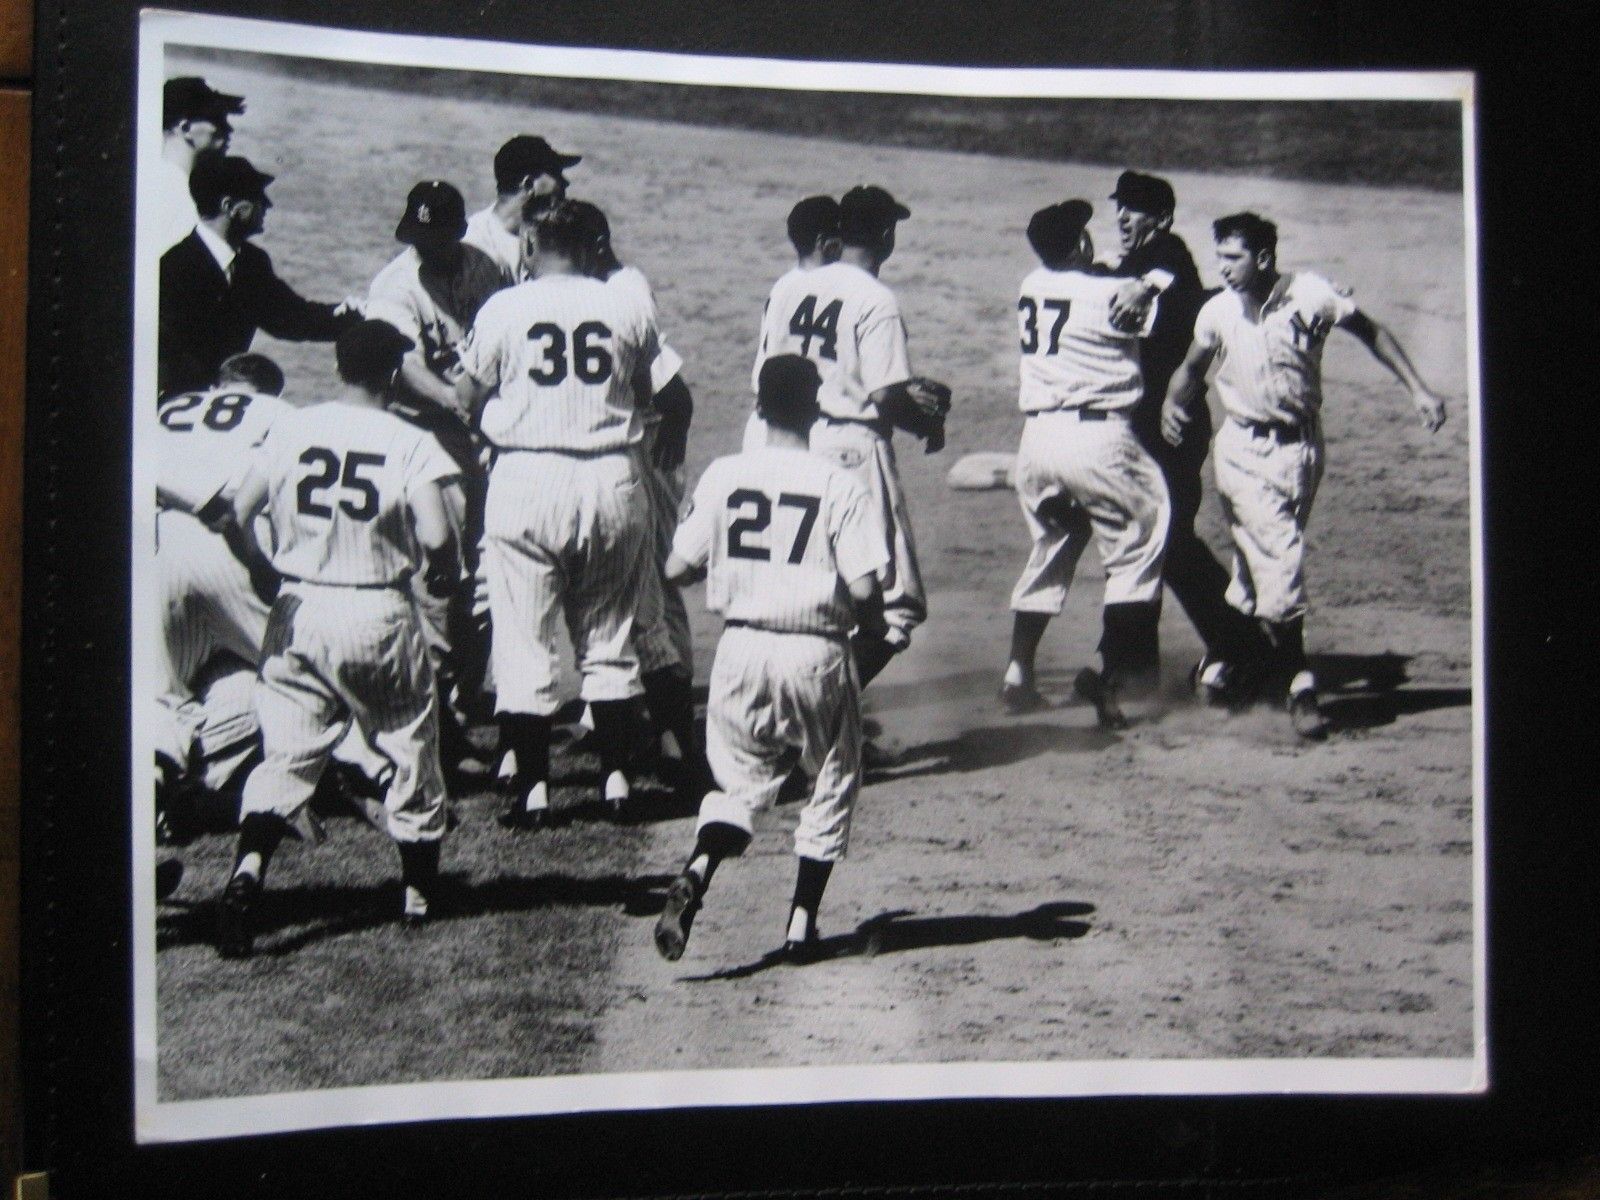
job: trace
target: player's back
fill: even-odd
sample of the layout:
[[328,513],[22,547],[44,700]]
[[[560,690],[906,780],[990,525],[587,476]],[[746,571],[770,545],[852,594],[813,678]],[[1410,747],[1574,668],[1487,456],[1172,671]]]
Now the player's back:
[[421,483],[445,480],[459,471],[431,435],[385,411],[337,402],[325,402],[287,414],[275,425],[264,446],[261,467],[268,481],[268,511],[274,539],[273,564],[287,578],[317,583],[362,586],[400,585],[421,563],[421,550],[414,534],[409,511],[410,490]]
[[1138,338],[1153,322],[1154,308],[1149,311],[1143,329],[1124,333],[1112,324],[1111,301],[1127,280],[1077,271],[1058,271],[1040,266],[1024,279],[1017,299],[1021,355],[1019,405],[1025,413],[1089,406],[1110,411],[1136,405],[1143,391]]
[[873,419],[879,414],[867,398],[875,391],[910,377],[905,351],[905,333],[898,303],[892,291],[871,273],[851,263],[838,262],[808,270],[792,269],[773,286],[763,324],[761,360],[780,354],[798,354],[816,363],[822,381],[817,398],[825,414],[843,419]]
[[597,453],[626,448],[642,440],[639,388],[648,386],[647,372],[657,345],[653,306],[647,307],[635,292],[576,275],[551,275],[499,292],[482,307],[462,357],[463,368],[479,383],[496,391],[485,407],[479,427],[497,448]]
[[214,497],[234,487],[241,480],[254,452],[278,418],[292,410],[292,406],[278,397],[235,386],[223,386],[208,391],[177,394],[161,400],[158,410],[158,486],[161,492],[190,511],[197,511]]
[[826,459],[798,448],[765,447],[713,461],[697,486],[690,516],[705,522],[710,535],[707,604],[730,620],[778,631],[844,635],[856,622],[846,582],[883,567],[886,557],[881,540],[870,537],[869,497],[861,486]]

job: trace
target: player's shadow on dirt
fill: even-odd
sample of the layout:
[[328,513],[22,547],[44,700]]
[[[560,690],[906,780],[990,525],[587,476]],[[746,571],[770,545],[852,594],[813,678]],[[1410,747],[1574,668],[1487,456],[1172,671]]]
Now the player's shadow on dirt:
[[[1094,906],[1083,902],[1063,901],[1047,903],[1022,913],[1001,916],[976,914],[959,916],[915,917],[910,910],[895,910],[867,919],[851,933],[819,939],[806,965],[848,958],[870,958],[885,954],[947,946],[964,946],[1022,937],[1034,941],[1076,940],[1088,934],[1091,925],[1080,919],[1094,913]],[[719,982],[746,978],[776,967],[792,965],[779,947],[753,962],[703,975],[684,977],[684,982]]]
[[1336,729],[1369,729],[1392,724],[1399,716],[1471,705],[1471,688],[1407,688],[1409,656],[1387,652],[1373,655],[1331,654],[1310,656],[1310,665],[1318,680],[1322,712]]
[[902,780],[926,776],[974,772],[1005,766],[1050,752],[1096,752],[1116,743],[1116,737],[1095,727],[1065,727],[1054,724],[1014,723],[964,730],[952,737],[911,747],[870,768],[869,777],[874,780]]
[[[616,907],[633,916],[659,912],[670,875],[576,877],[567,875],[505,876],[470,884],[448,872],[441,877],[426,930],[458,920],[557,907]],[[256,939],[254,957],[282,957],[328,939],[387,926],[400,926],[400,889],[396,881],[371,886],[335,885],[266,887],[252,918]],[[168,901],[157,919],[157,951],[216,943],[216,908],[213,901]]]

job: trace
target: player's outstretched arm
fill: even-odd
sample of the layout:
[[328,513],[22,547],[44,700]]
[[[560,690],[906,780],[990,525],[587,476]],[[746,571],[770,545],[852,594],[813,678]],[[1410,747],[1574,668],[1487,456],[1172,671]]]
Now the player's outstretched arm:
[[412,510],[416,535],[425,555],[424,582],[430,594],[439,598],[450,595],[460,579],[461,568],[452,525],[448,515],[444,493],[440,483],[431,481],[413,489],[409,495],[409,503]]
[[422,353],[419,348],[407,354],[400,364],[400,375],[411,392],[428,402],[436,405],[457,416],[463,416],[465,410],[461,408],[456,388],[442,380],[429,369]]
[[1446,422],[1445,400],[1429,388],[1419,375],[1404,348],[1388,329],[1358,309],[1339,324],[1362,342],[1373,356],[1396,376],[1406,388],[1425,427],[1431,433],[1436,432]]
[[1182,442],[1185,430],[1191,419],[1192,407],[1203,387],[1205,376],[1214,355],[1214,349],[1196,342],[1190,348],[1184,359],[1172,376],[1161,411],[1161,429],[1163,437],[1170,445],[1177,446]]
[[252,464],[234,497],[230,521],[224,521],[219,530],[232,554],[247,569],[253,589],[264,602],[271,603],[276,596],[280,580],[256,537],[255,528],[256,518],[265,506],[268,494],[267,481],[256,467]]
[[476,426],[483,406],[493,390],[481,383],[468,373],[463,373],[455,382],[455,408],[466,417],[469,424]]
[[663,418],[658,430],[653,452],[654,464],[658,470],[672,471],[681,466],[686,457],[687,439],[693,416],[693,401],[691,392],[681,375],[676,375],[650,401]]
[[858,626],[858,634],[875,639],[881,639],[888,633],[888,627],[884,617],[884,605],[880,581],[876,574],[870,572],[846,584],[853,603]]

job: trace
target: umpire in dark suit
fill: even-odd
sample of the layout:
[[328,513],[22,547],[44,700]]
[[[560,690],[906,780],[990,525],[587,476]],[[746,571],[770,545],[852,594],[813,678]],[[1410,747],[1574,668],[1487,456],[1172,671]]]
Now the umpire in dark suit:
[[209,153],[197,157],[188,181],[199,219],[194,231],[163,254],[160,264],[158,387],[162,396],[214,385],[223,360],[248,350],[258,329],[290,341],[331,341],[361,316],[343,306],[307,301],[275,275],[269,255],[248,241],[263,229],[266,211],[271,205],[265,190],[274,177],[257,170],[243,157]]
[[1122,257],[1115,274],[1138,277],[1154,269],[1169,272],[1175,280],[1161,295],[1153,328],[1140,345],[1144,392],[1131,421],[1139,441],[1163,469],[1171,499],[1171,515],[1163,577],[1204,642],[1207,657],[1196,670],[1197,683],[1210,684],[1210,698],[1227,699],[1229,681],[1206,669],[1213,664],[1239,664],[1256,660],[1261,635],[1255,623],[1225,602],[1229,573],[1193,528],[1202,497],[1201,473],[1214,430],[1207,405],[1196,405],[1182,442],[1174,448],[1160,432],[1160,415],[1169,380],[1189,349],[1198,312],[1209,297],[1185,242],[1170,231],[1175,207],[1175,192],[1166,179],[1129,170],[1122,173],[1110,198],[1116,202]]

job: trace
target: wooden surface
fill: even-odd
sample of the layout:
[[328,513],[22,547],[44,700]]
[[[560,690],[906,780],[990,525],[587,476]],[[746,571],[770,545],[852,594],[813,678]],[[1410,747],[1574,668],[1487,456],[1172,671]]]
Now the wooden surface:
[[19,1168],[18,1086],[18,663],[21,574],[21,471],[23,422],[28,178],[32,7],[26,0],[0,0],[0,1182],[8,1182]]

